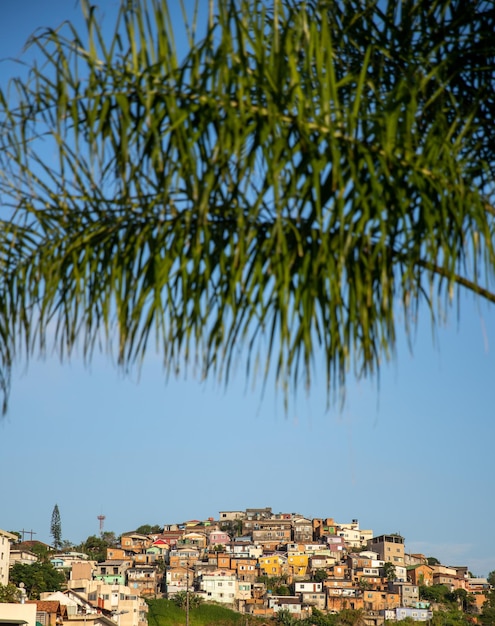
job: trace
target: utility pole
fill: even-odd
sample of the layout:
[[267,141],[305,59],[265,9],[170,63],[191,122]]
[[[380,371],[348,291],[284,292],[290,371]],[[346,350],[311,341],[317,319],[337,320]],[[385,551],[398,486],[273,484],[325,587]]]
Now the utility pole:
[[33,539],[33,535],[38,533],[34,532],[36,531],[29,531],[22,529],[23,530],[19,531],[22,535],[22,540],[24,543],[25,534],[30,535],[30,541],[34,540]]
[[189,626],[189,560],[187,561],[186,572],[186,626]]

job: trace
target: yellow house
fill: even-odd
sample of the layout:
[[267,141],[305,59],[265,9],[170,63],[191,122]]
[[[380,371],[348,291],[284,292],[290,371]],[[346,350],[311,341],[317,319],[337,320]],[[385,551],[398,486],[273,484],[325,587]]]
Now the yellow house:
[[268,556],[263,556],[258,559],[259,567],[261,575],[265,575],[271,577],[280,577],[283,573],[285,563],[279,556],[275,555],[270,555]]
[[306,576],[308,571],[309,555],[301,552],[288,552],[288,562],[289,572],[291,572],[293,576]]

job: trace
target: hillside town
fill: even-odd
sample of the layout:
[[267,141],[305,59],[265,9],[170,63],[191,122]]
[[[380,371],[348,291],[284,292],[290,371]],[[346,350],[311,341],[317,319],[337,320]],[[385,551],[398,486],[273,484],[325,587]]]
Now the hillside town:
[[[87,626],[145,626],[147,622],[148,599],[165,598],[171,599],[180,594],[224,605],[248,616],[273,617],[283,610],[300,619],[310,615],[314,609],[326,613],[338,613],[346,609],[361,609],[368,626],[377,626],[387,621],[399,621],[409,618],[415,621],[429,621],[432,616],[432,604],[420,597],[420,587],[440,585],[469,594],[472,613],[480,612],[491,588],[486,578],[474,578],[466,565],[443,564],[422,554],[411,554],[406,551],[405,538],[396,533],[376,534],[371,530],[361,528],[358,519],[339,524],[332,518],[310,519],[295,513],[273,513],[271,507],[241,511],[220,511],[218,519],[192,520],[182,523],[165,524],[157,533],[124,532],[119,544],[106,548],[105,558],[99,562],[83,552],[68,551],[50,554],[50,561],[56,569],[65,573],[67,587],[62,591],[42,593],[40,600],[28,598],[20,585],[20,602],[0,605],[0,622],[31,626],[82,623]],[[16,534],[0,530],[0,583],[5,586],[9,581],[9,569],[17,563],[32,564],[38,559],[32,545],[40,542],[21,541]]]

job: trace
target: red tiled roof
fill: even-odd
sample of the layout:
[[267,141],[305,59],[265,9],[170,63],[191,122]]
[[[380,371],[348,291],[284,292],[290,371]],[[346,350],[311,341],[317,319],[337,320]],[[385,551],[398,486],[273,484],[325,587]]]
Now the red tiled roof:
[[41,612],[61,614],[65,614],[66,610],[66,605],[61,605],[59,601],[39,600],[30,600],[26,603],[36,604],[37,610]]

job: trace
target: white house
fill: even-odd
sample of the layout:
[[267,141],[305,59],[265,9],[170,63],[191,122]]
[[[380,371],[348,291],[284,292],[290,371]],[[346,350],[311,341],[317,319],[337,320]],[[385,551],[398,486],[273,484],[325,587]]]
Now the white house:
[[310,581],[302,581],[298,582],[295,582],[295,590],[294,588],[296,594],[307,593],[318,593],[322,592],[322,586],[323,588],[322,582]]
[[199,583],[199,588],[205,595],[207,601],[213,601],[225,604],[233,604],[236,596],[236,590],[238,594],[237,580],[235,573],[230,570],[218,570],[214,572],[206,573],[201,575]]
[[11,542],[18,541],[18,536],[5,530],[0,530],[0,584],[7,585],[9,581],[10,548]]

